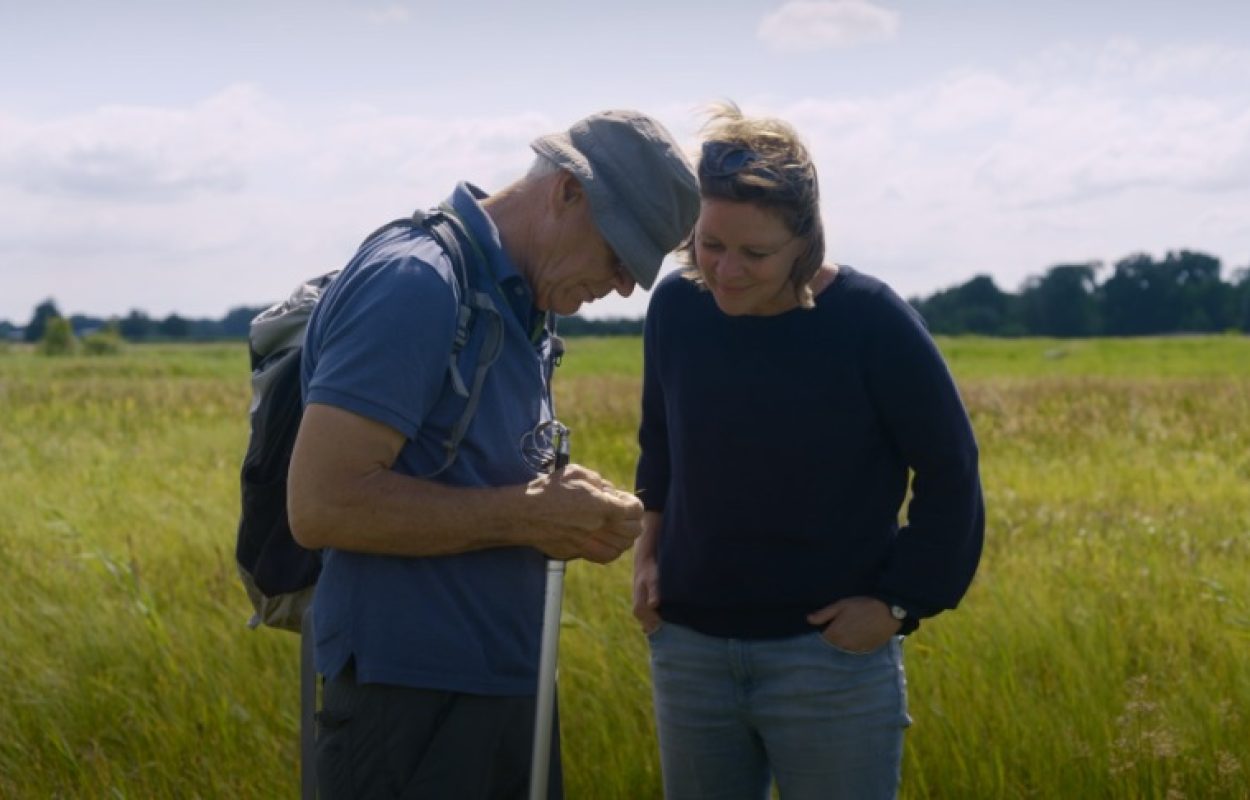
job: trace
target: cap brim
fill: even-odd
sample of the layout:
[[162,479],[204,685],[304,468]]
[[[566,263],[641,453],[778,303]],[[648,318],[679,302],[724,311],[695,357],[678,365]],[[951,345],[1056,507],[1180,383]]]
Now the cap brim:
[[531,143],[531,149],[577,177],[590,200],[593,218],[599,231],[635,281],[644,289],[650,290],[654,284],[665,254],[655,253],[646,234],[628,211],[620,208],[604,181],[597,180],[594,171],[586,157],[574,147],[567,133],[555,133],[538,138]]

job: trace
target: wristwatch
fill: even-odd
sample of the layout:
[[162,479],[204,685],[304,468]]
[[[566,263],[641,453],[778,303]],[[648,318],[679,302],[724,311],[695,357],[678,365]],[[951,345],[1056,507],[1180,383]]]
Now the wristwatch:
[[904,607],[894,603],[888,603],[889,612],[893,618],[901,623],[898,634],[904,636],[916,630],[919,626],[919,620],[909,614],[908,610]]

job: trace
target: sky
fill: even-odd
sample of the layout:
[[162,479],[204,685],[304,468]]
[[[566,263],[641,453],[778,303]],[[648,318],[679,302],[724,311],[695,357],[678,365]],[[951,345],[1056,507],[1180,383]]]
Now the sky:
[[[1250,261],[1250,4],[1243,0],[1002,2],[998,0],[733,0],[594,2],[239,0],[0,0],[0,319],[24,325],[39,302],[52,297],[64,314],[220,317],[233,307],[277,301],[305,278],[344,264],[364,236],[383,222],[442,201],[460,179],[495,192],[522,174],[533,158],[528,142],[602,108],[636,108],[657,117],[693,154],[707,103],[730,98],[748,114],[777,116],[793,124],[810,148],[819,170],[829,261],[854,265],[912,298],[988,273],[1007,292],[1060,263],[1102,262],[1104,279],[1120,257],[1187,248],[1219,257],[1226,277]],[[582,307],[585,316],[642,316],[647,292]]]

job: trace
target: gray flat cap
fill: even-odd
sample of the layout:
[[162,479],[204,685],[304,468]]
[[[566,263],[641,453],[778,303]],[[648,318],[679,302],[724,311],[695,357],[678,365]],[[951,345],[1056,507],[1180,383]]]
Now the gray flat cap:
[[698,215],[700,203],[698,178],[670,133],[659,122],[634,110],[611,110],[585,117],[566,131],[537,138],[530,147],[579,179],[587,194],[598,229],[639,285],[649,290],[654,283],[665,255],[675,249],[691,230]]

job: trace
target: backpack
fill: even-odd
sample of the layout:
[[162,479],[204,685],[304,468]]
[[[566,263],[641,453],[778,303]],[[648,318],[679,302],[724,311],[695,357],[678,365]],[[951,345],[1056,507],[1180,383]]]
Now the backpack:
[[[266,625],[298,632],[321,570],[321,553],[300,547],[291,534],[286,505],[287,477],[292,451],[303,413],[300,366],[306,329],[313,307],[342,270],[335,270],[301,283],[287,300],[260,312],[249,325],[249,346],[252,375],[251,432],[241,471],[242,511],[237,531],[236,560],[241,579],[255,611],[248,626]],[[489,294],[472,289],[460,237],[473,242],[449,207],[430,212],[416,211],[413,216],[387,223],[365,239],[362,248],[376,237],[396,227],[420,227],[428,232],[452,262],[458,300],[457,327],[448,361],[447,388],[465,401],[463,412],[443,440],[444,458],[440,467],[423,477],[434,477],[454,463],[460,443],[476,411],[486,374],[502,350],[503,322]],[[458,359],[480,318],[491,322],[469,385],[464,384]]]

